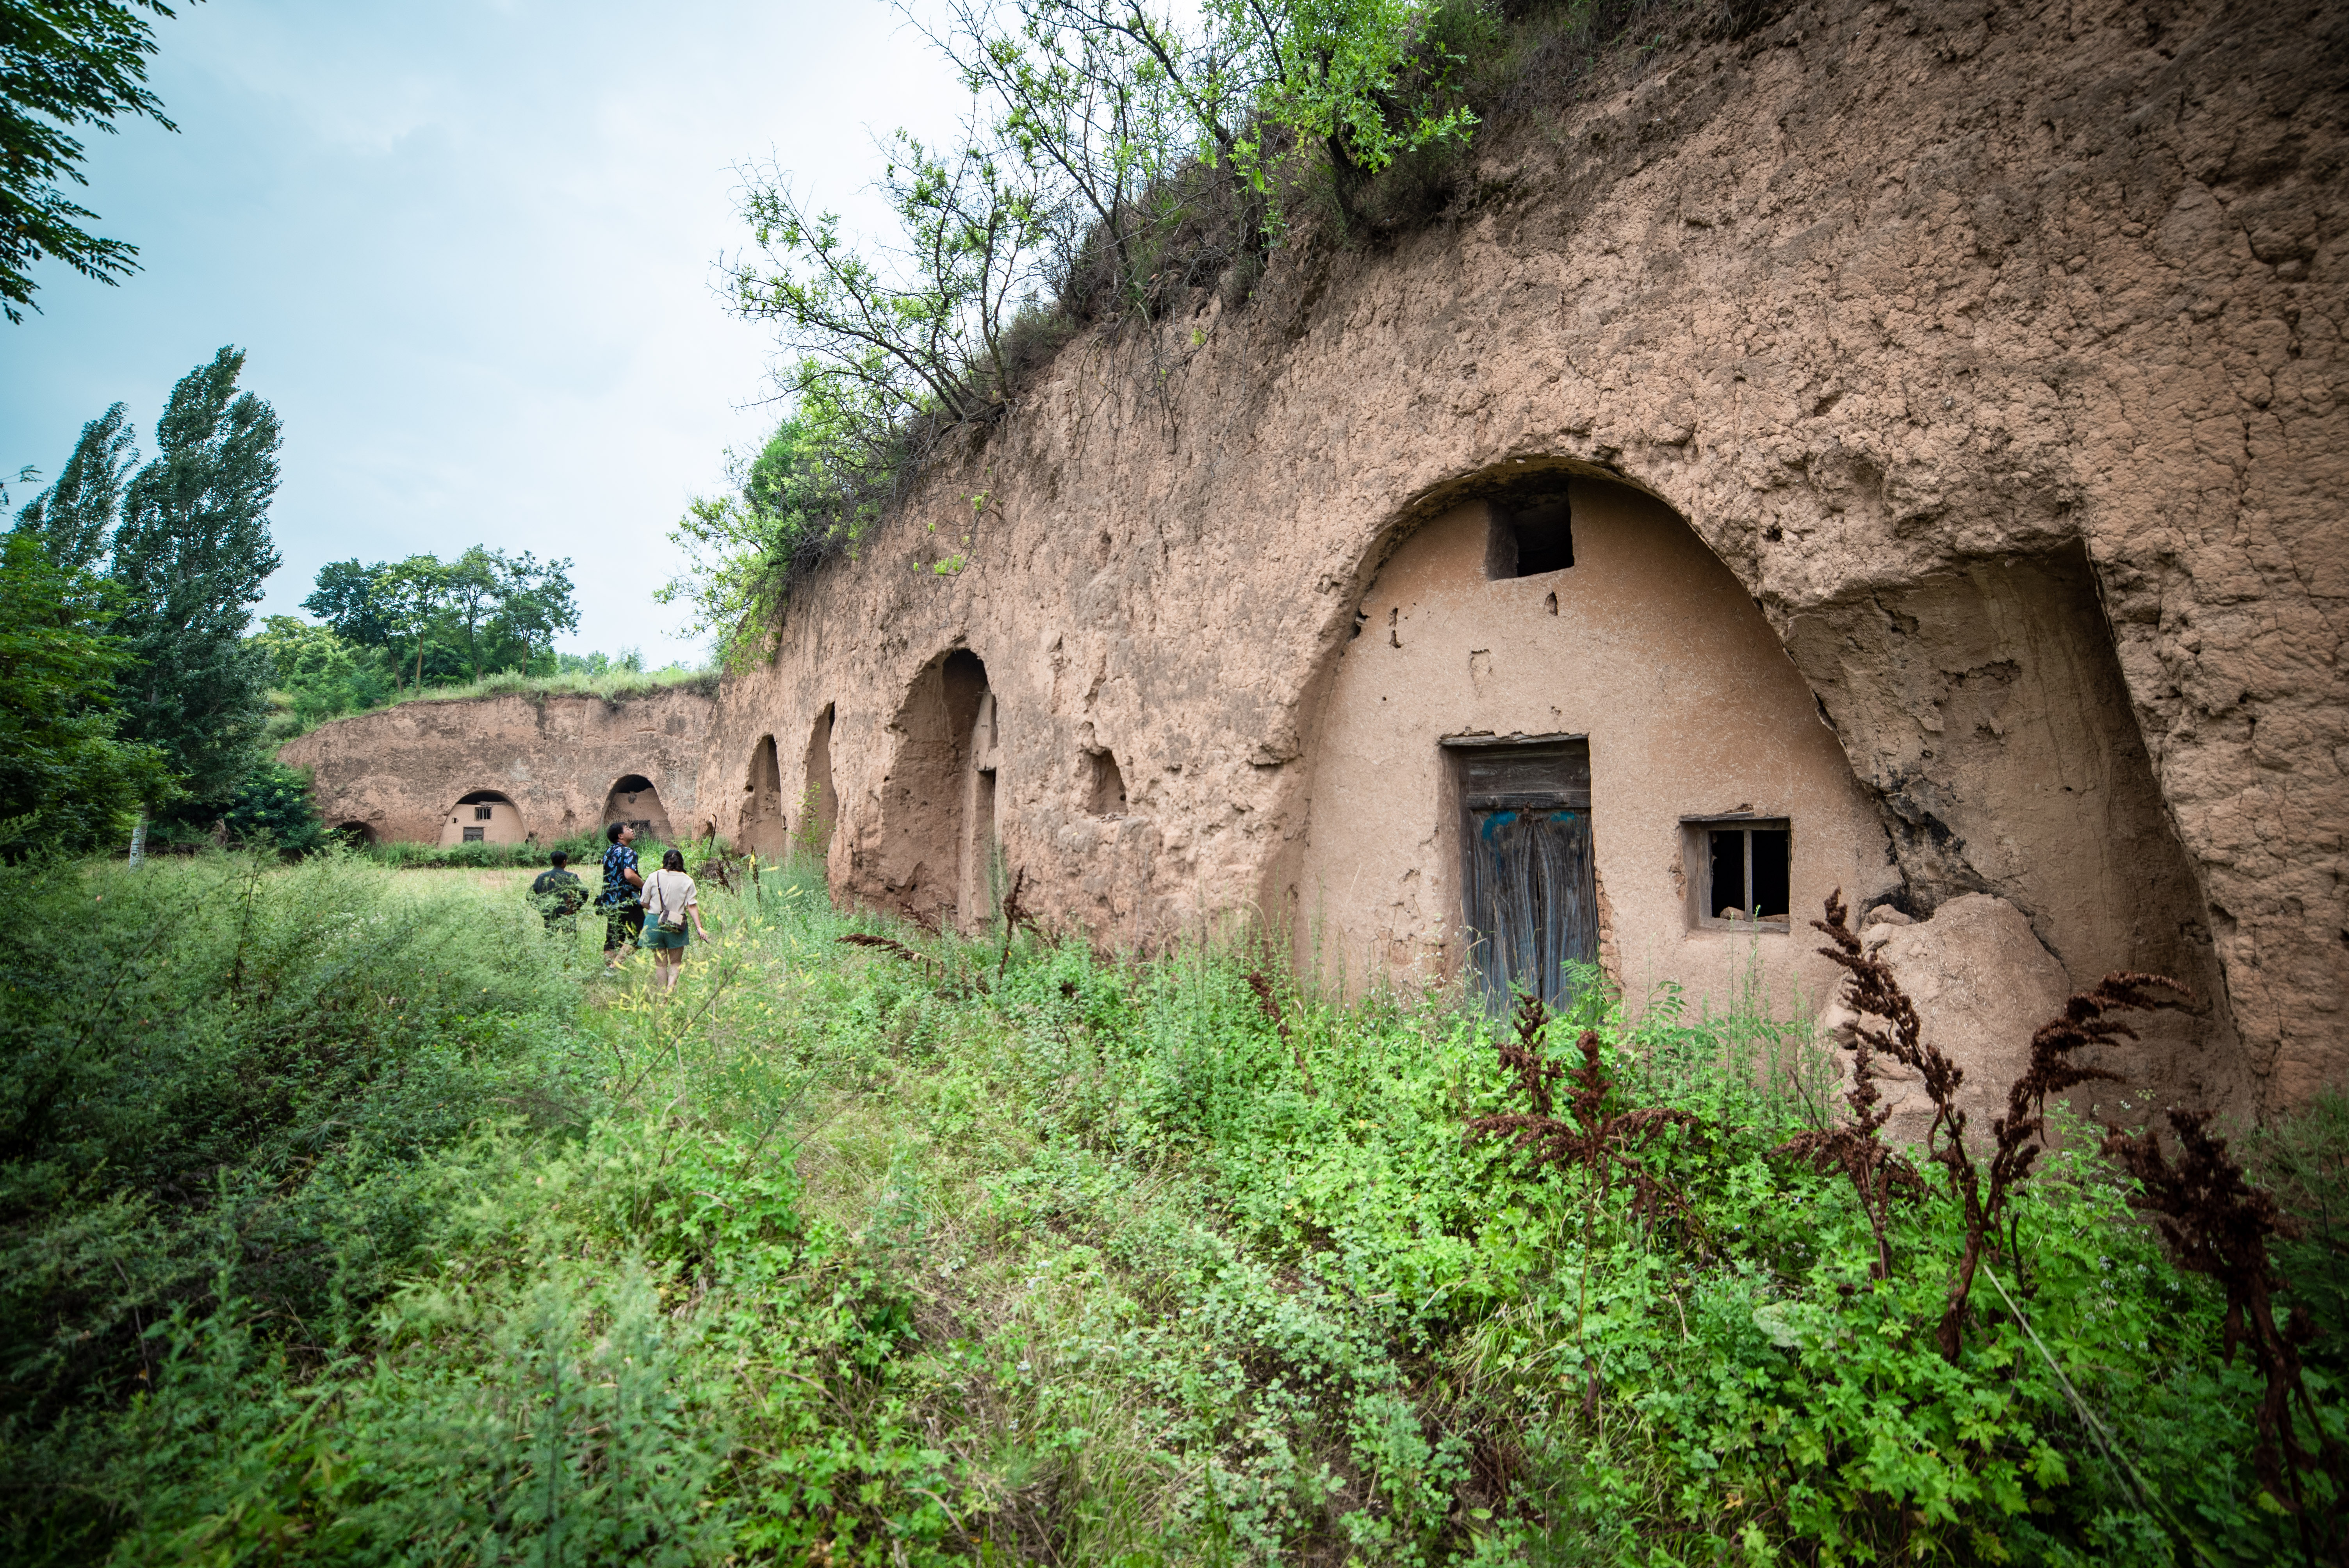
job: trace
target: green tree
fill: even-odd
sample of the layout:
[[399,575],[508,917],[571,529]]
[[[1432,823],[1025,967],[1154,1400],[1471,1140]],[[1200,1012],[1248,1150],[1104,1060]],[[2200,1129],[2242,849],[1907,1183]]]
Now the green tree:
[[385,564],[364,565],[354,558],[323,566],[316,576],[315,591],[303,601],[303,606],[344,641],[360,647],[389,649],[398,638],[380,598],[380,577]]
[[124,679],[124,729],[130,738],[160,747],[198,800],[220,799],[243,779],[266,715],[267,658],[243,639],[264,581],[281,560],[271,541],[266,513],[278,482],[279,422],[267,402],[236,387],[244,355],[225,346],[176,385],[157,428],[159,455],[130,480],[113,542],[111,576],[123,591],[123,606],[115,625],[134,662]]
[[503,576],[492,628],[506,661],[496,667],[528,668],[553,661],[553,639],[559,632],[576,630],[579,617],[569,572],[573,562],[569,558],[540,563],[530,551],[516,555],[497,555]]
[[420,553],[377,569],[375,591],[388,625],[413,645],[416,690],[419,696],[423,686],[424,652],[433,622],[448,596],[448,569],[434,554]]
[[288,616],[270,616],[248,640],[268,657],[273,668],[273,714],[268,732],[273,738],[289,736],[339,716],[381,705],[394,694],[388,659],[379,649],[355,646],[329,628]]
[[484,668],[527,668],[535,654],[550,649],[554,634],[577,625],[566,560],[541,565],[529,552],[514,557],[477,544],[445,569],[443,605],[452,626],[452,642],[461,638],[472,680],[481,680]]
[[121,642],[95,629],[88,616],[90,603],[103,595],[104,585],[86,574],[61,570],[50,558],[37,531],[19,528],[0,538],[0,852],[19,854],[36,841],[79,851],[115,840],[137,811],[161,804],[172,789],[164,757],[153,747],[124,742],[116,736],[113,680],[130,659]]
[[118,401],[98,418],[87,423],[57,481],[28,503],[18,514],[16,528],[39,535],[53,562],[68,573],[94,569],[109,551],[126,480],[138,458],[127,407]]
[[301,773],[265,758],[255,758],[234,795],[226,803],[218,819],[234,841],[251,847],[270,846],[290,853],[307,853],[322,848],[329,836],[313,803],[308,779]]
[[146,84],[146,57],[157,50],[150,21],[140,12],[168,18],[174,13],[162,0],[0,0],[0,314],[20,324],[36,291],[29,269],[45,256],[56,257],[82,275],[110,285],[137,269],[135,245],[93,235],[80,225],[97,215],[70,199],[59,182],[88,185],[80,169],[85,148],[70,132],[85,125],[112,134],[117,117],[149,118],[168,130],[177,129]]

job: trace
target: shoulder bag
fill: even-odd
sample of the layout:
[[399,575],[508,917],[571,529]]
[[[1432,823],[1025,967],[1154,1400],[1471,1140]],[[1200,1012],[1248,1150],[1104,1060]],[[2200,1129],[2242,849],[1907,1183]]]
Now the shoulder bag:
[[657,891],[657,928],[662,934],[672,936],[686,934],[688,928],[683,913],[672,917],[667,907],[668,889],[665,880],[666,872],[656,872],[649,889]]

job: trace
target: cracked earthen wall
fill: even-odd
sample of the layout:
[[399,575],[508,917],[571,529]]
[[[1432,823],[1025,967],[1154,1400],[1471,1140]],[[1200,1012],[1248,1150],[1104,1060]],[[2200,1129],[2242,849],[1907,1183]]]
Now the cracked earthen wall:
[[[2349,723],[2338,631],[2349,589],[2349,369],[2344,364],[2342,117],[2349,36],[2342,5],[1832,4],[1774,10],[1744,37],[1682,36],[1603,68],[1581,102],[1475,144],[1463,196],[1441,222],[1389,245],[1285,252],[1243,310],[1201,291],[1143,341],[1088,336],[1068,346],[1004,424],[935,465],[916,502],[796,593],[772,665],[728,681],[705,742],[697,822],[740,833],[757,742],[773,736],[791,831],[811,789],[837,791],[827,866],[842,894],[889,903],[912,866],[905,814],[884,809],[922,746],[908,725],[925,673],[957,648],[983,661],[996,739],[995,826],[1030,906],[1112,942],[1152,942],[1245,909],[1292,914],[1329,813],[1313,748],[1350,634],[1382,563],[1420,529],[1530,461],[1615,477],[1682,518],[1778,636],[1892,855],[1890,895],[1909,918],[1978,892],[2011,903],[2064,973],[2085,979],[2118,954],[2164,954],[2205,995],[2137,1065],[2183,1091],[2255,1109],[2293,1105],[2342,1077],[2349,935],[2342,849]],[[1124,784],[1123,810],[1096,810],[1100,753]],[[1637,864],[1606,887],[1618,924]]]
[[[1028,870],[1027,902],[1111,941],[1154,939],[1237,908],[1290,909],[1319,808],[1309,747],[1342,649],[1385,552],[1521,457],[1619,475],[1683,517],[1775,630],[1892,846],[1898,898],[1912,915],[1977,890],[2011,901],[2075,978],[2124,953],[2160,953],[2206,991],[2202,1011],[2168,1027],[2184,1088],[2249,1107],[2296,1103],[2344,1072],[2344,689],[2337,628],[2349,588],[2341,226],[2344,29],[2341,6],[1798,5],[1740,39],[1681,38],[1542,126],[1478,144],[1468,197],[1441,223],[1387,248],[1286,255],[1243,311],[1202,294],[1165,325],[1166,397],[1153,397],[1137,345],[1080,340],[1000,430],[933,474],[926,500],[799,593],[774,665],[730,684],[704,773],[745,784],[750,739],[771,729],[787,756],[828,706],[840,812],[829,867],[843,893],[886,901],[892,860],[878,799],[916,672],[957,645],[984,659],[999,724],[998,815],[1007,863]],[[1089,754],[1114,756],[1129,799],[1121,816],[1091,811]],[[940,576],[935,539],[968,532],[968,566]]]
[[[450,818],[471,816],[455,803],[465,794],[493,790],[510,800],[516,820],[489,841],[555,841],[602,828],[614,784],[633,774],[651,782],[674,828],[698,821],[698,770],[710,737],[715,705],[709,696],[688,688],[612,702],[594,696],[505,696],[454,701],[419,701],[331,723],[287,743],[278,753],[283,763],[311,772],[315,804],[330,828],[357,823],[378,840],[432,842],[457,832]],[[654,816],[647,801],[626,816]]]

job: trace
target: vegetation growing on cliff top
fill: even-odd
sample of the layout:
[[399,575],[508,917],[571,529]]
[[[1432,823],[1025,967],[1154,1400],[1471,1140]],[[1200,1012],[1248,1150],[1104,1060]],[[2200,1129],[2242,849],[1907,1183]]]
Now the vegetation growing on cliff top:
[[[834,913],[809,879],[704,880],[719,932],[669,1003],[595,979],[595,934],[549,943],[518,900],[323,859],[286,872],[222,858],[153,872],[62,866],[27,884],[27,919],[84,939],[23,954],[0,1009],[0,1310],[14,1353],[0,1372],[0,1504],[19,1561],[1086,1563],[1847,1562],[2261,1563],[2299,1559],[2302,1541],[2254,1465],[2261,1380],[2229,1339],[2223,1291],[2172,1266],[2127,1209],[2136,1187],[2075,1138],[2016,1192],[1993,1288],[1979,1283],[1956,1357],[1936,1341],[1967,1231],[1962,1204],[1932,1195],[1891,1209],[1883,1250],[1849,1181],[1782,1149],[1830,1111],[1807,1033],[1754,1011],[1700,1017],[1666,992],[1506,1036],[1440,995],[1333,1006],[1253,971],[1245,949],[1118,960],[1022,928],[970,943]],[[1497,1042],[1539,1064],[1568,1057],[1588,1026],[1573,1089],[1549,1114],[1586,1130],[1675,1111],[1652,1140],[1619,1144],[1642,1180],[1469,1133],[1531,1105]],[[2338,1105],[2302,1125],[2290,1168],[2300,1203],[2339,1205]],[[2316,1340],[2309,1379],[2325,1430],[2340,1433],[2337,1340]],[[2330,1332],[2323,1291],[2293,1290]]]
[[[898,224],[895,235],[861,242],[775,166],[744,168],[741,201],[754,247],[726,265],[722,284],[739,315],[774,325],[791,358],[778,387],[791,412],[761,452],[733,459],[730,492],[695,503],[675,534],[695,563],[663,596],[690,606],[692,630],[713,634],[731,665],[768,653],[791,586],[811,568],[852,548],[905,490],[947,432],[992,424],[1041,365],[1081,329],[1130,338],[1142,400],[1163,399],[1213,326],[1171,335],[1155,325],[1217,292],[1231,308],[1246,304],[1273,255],[1302,232],[1358,244],[1427,219],[1450,198],[1467,141],[1486,112],[1521,113],[1578,76],[1584,56],[1658,6],[1654,0],[1496,7],[1477,0],[1346,0],[1340,5],[1211,3],[1185,20],[1132,0],[1102,6],[1061,0],[958,0],[927,37],[957,67],[973,95],[970,117],[951,146],[887,141],[877,187]],[[940,570],[954,570],[966,540],[949,539]],[[982,494],[971,498],[975,529],[987,511]]]

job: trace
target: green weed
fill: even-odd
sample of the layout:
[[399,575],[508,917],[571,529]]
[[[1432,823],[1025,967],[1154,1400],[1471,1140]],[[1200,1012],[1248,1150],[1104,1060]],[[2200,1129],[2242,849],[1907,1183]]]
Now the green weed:
[[[27,1561],[1113,1563],[2270,1562],[2294,1549],[2251,1466],[2255,1375],[2226,1361],[2216,1294],[2171,1268],[2078,1130],[2011,1201],[2024,1267],[1987,1272],[1954,1365],[1934,1337],[1965,1225],[1950,1202],[1895,1206],[1889,1279],[1850,1184],[1773,1151],[1820,1117],[1825,1058],[1800,1026],[1749,1010],[1694,1017],[1668,989],[1630,1005],[1595,986],[1535,1045],[1552,1051],[1586,1030],[1617,1101],[1686,1111],[1637,1156],[1671,1205],[1464,1130],[1520,1103],[1485,1019],[1443,995],[1338,1003],[1273,979],[1252,947],[1104,955],[1010,922],[969,943],[834,911],[805,864],[702,892],[718,940],[694,948],[674,996],[604,978],[512,896],[391,879],[331,858],[281,871],[223,859],[149,871],[62,868],[36,882],[42,919],[95,935],[24,967],[9,991],[5,1508]],[[2323,1194],[2338,1160],[2314,1122],[2278,1155]],[[2320,1357],[2308,1379],[2336,1429],[2340,1398]]]

